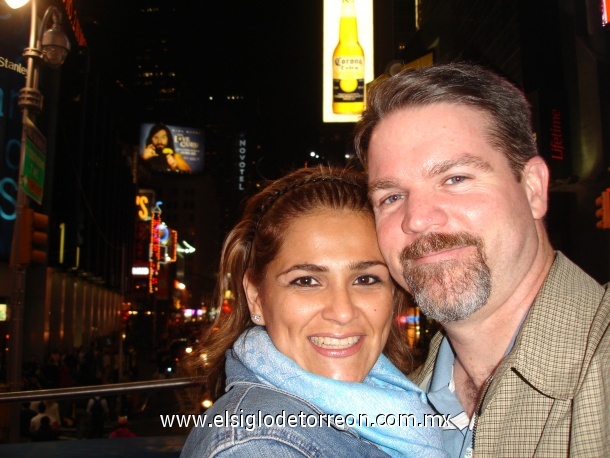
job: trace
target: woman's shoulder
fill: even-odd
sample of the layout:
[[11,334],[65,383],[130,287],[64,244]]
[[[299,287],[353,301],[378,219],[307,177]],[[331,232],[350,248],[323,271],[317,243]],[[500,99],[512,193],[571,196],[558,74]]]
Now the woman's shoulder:
[[300,398],[264,385],[247,383],[237,383],[209,409],[199,417],[199,423],[192,428],[181,455],[182,458],[201,457],[248,457],[254,454],[261,456],[318,457],[335,456],[339,458],[344,457],[387,456],[373,444],[360,438],[354,431],[338,429],[330,416],[324,414]]
[[230,390],[217,401],[213,407],[222,408],[223,412],[227,410],[237,413],[241,412],[248,413],[255,413],[262,412],[267,415],[286,414],[297,414],[301,413],[308,414],[321,413],[323,412],[307,401],[297,396],[277,388],[259,383],[245,382],[237,382],[232,385]]

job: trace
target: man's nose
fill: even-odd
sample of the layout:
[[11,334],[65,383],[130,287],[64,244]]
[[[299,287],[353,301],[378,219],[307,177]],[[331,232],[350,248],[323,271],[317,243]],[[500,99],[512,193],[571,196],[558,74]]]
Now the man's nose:
[[424,233],[429,232],[432,228],[444,226],[447,222],[448,218],[446,213],[435,196],[433,192],[423,192],[415,193],[411,192],[402,208],[403,214],[401,223],[401,227],[404,233],[408,234],[413,233]]

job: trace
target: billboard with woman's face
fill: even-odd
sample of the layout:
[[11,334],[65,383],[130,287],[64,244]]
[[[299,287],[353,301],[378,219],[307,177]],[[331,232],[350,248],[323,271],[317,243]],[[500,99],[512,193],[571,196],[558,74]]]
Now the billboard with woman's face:
[[204,153],[204,135],[201,129],[161,124],[142,124],[140,136],[139,157],[142,163],[153,172],[174,173],[198,173],[203,171]]

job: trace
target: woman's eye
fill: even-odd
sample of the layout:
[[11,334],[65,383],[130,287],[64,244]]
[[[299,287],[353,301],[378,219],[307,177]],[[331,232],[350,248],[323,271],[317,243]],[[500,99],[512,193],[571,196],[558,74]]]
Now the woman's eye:
[[315,286],[319,284],[315,278],[310,276],[304,276],[306,277],[301,277],[297,278],[290,282],[291,285],[303,286],[304,287]]
[[393,194],[386,198],[382,201],[382,204],[391,204],[402,199],[405,197],[399,194]]
[[355,283],[358,285],[370,285],[375,284],[381,281],[378,276],[370,275],[363,275],[356,278]]

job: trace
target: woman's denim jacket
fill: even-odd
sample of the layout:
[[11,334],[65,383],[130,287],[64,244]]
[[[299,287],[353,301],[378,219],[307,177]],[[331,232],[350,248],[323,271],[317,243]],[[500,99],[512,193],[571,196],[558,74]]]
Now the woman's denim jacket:
[[313,405],[300,398],[257,381],[254,374],[228,353],[226,366],[228,391],[210,408],[200,416],[200,425],[193,427],[182,450],[181,458],[195,458],[222,457],[249,458],[253,456],[272,457],[333,457],[337,458],[380,457],[388,456],[372,443],[361,438],[349,427],[340,427]]

